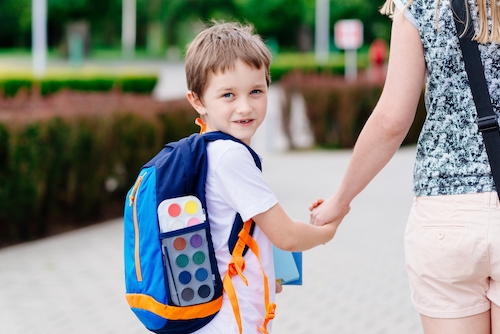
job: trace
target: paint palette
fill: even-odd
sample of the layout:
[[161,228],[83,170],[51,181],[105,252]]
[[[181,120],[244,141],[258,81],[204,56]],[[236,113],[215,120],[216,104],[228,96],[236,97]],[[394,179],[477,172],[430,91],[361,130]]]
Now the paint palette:
[[168,278],[168,286],[172,302],[179,306],[190,306],[210,301],[214,295],[214,278],[211,265],[207,240],[208,226],[205,222],[205,216],[200,202],[195,196],[186,196],[163,201],[158,208],[158,212],[162,241],[164,260]]

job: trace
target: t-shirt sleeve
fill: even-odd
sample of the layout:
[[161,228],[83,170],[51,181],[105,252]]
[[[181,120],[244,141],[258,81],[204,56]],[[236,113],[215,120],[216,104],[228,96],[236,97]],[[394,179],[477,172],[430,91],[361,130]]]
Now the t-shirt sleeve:
[[405,17],[418,29],[419,29],[419,26],[413,15],[411,13],[408,7],[405,11],[405,7],[406,3],[408,0],[393,0],[394,3],[398,10],[404,13]]
[[266,211],[278,203],[278,200],[265,181],[261,172],[256,165],[251,155],[246,148],[242,145],[234,143],[220,158],[215,169],[215,181],[217,191],[222,199],[231,207],[240,214],[244,221],[248,220],[256,215]]

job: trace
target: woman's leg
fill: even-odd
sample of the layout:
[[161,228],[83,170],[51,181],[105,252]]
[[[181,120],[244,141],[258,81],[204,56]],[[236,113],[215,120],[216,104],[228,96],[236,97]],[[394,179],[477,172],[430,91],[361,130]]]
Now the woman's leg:
[[[492,304],[492,310],[476,315],[467,317],[452,319],[433,318],[422,315],[421,316],[422,323],[425,334],[491,334],[491,325],[493,313],[497,312],[497,322],[500,321],[500,309],[497,305],[495,311]],[[500,331],[497,332],[493,331],[494,334],[500,334]]]
[[500,334],[500,307],[494,303],[492,301],[491,306],[491,324],[492,334]]

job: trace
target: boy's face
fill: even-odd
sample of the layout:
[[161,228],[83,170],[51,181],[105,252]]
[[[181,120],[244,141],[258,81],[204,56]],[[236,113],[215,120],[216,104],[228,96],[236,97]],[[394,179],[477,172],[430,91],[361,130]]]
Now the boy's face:
[[264,120],[267,109],[267,86],[264,66],[260,69],[255,69],[239,60],[235,63],[234,70],[227,70],[223,73],[210,74],[208,83],[203,95],[203,101],[196,97],[189,91],[187,95],[189,101],[201,116],[202,115],[207,127],[207,132],[214,131],[221,131],[241,140],[248,145],[250,145],[250,140]]

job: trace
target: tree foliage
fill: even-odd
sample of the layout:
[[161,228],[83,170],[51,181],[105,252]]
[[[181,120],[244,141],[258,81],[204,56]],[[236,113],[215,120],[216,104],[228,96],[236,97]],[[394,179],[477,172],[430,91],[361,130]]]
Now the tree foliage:
[[31,0],[4,0],[0,2],[0,47],[26,47],[30,45],[31,23]]
[[[196,34],[203,24],[213,19],[222,20],[236,20],[252,23],[258,32],[266,39],[276,40],[280,47],[291,50],[297,49],[300,32],[306,31],[312,40],[314,30],[315,0],[141,0],[137,0],[137,47],[145,47],[148,39],[148,28],[152,22],[162,26],[162,35],[166,45],[175,45],[181,48]],[[122,18],[122,0],[48,0],[48,41],[50,47],[58,47],[64,42],[67,23],[84,20],[90,24],[91,45],[95,47],[115,47],[120,46]],[[340,19],[356,18],[364,21],[366,42],[378,37],[388,39],[390,21],[377,12],[382,1],[364,0],[330,0],[330,18],[332,33],[334,23]],[[1,0],[0,5],[0,47],[29,47],[31,43],[31,0]]]
[[290,0],[276,0],[272,1],[250,0],[234,0],[238,10],[238,15],[241,20],[247,21],[253,23],[257,31],[263,36],[268,38],[272,37],[276,39],[280,45],[289,46],[296,45],[299,28],[303,25],[305,17],[305,5],[304,1]]

